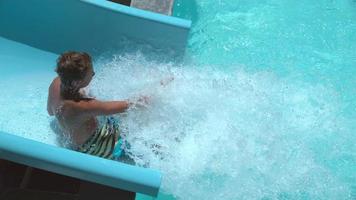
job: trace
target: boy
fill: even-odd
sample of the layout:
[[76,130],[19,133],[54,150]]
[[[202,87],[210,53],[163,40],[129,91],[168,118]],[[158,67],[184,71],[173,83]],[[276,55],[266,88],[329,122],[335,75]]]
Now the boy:
[[[106,116],[126,111],[133,104],[127,100],[119,101],[101,101],[87,97],[81,93],[80,89],[86,87],[90,82],[95,74],[93,68],[91,58],[87,53],[77,52],[66,52],[58,57],[56,71],[58,75],[52,82],[49,89],[47,108],[49,115],[57,117],[61,130],[72,138],[74,149],[86,153],[106,158],[113,159],[115,155],[120,157],[121,149],[120,151],[119,132],[117,126],[108,119],[107,123],[100,128],[96,116]],[[144,97],[139,100],[142,103],[147,103],[147,98]]]

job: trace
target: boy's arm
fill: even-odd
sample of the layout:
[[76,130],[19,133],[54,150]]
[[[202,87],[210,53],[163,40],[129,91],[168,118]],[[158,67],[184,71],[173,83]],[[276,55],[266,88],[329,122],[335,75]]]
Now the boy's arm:
[[88,100],[86,101],[82,101],[77,103],[73,103],[72,107],[74,112],[75,112],[80,115],[92,116],[105,115],[110,115],[123,112],[127,110],[131,104],[129,101],[106,101],[92,100]]
[[56,77],[52,82],[48,90],[47,108],[48,113],[51,117],[52,116],[55,114],[52,109],[52,104],[58,102],[60,89],[60,81],[59,77]]
[[47,111],[50,116],[53,116],[54,114],[52,110],[51,105],[52,101],[51,103],[51,97],[49,93],[47,101]]

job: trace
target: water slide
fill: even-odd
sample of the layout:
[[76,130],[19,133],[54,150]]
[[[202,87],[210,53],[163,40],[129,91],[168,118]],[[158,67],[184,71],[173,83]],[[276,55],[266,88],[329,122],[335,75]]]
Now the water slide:
[[[60,53],[69,50],[84,51],[88,52],[95,58],[120,49],[122,42],[127,40],[150,44],[151,46],[173,52],[175,57],[183,56],[191,23],[190,21],[138,9],[103,0],[0,0],[0,67],[3,78],[11,77],[14,72],[18,71],[41,74],[41,71],[53,68],[53,64]],[[87,155],[56,146],[43,143],[18,136],[13,133],[7,133],[0,129],[0,159],[3,159],[67,176],[133,192],[149,195],[154,197],[158,194],[161,182],[161,175],[159,171],[139,167]]]

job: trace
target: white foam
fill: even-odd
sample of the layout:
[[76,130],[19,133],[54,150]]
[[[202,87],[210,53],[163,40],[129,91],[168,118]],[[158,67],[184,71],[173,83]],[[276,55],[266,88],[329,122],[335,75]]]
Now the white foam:
[[[227,72],[208,66],[202,67],[148,61],[141,53],[118,55],[112,59],[101,61],[91,88],[93,94],[104,99],[124,99],[140,95],[151,95],[151,102],[146,109],[132,109],[121,116],[121,128],[131,147],[128,151],[137,164],[161,170],[163,174],[162,190],[180,199],[239,199],[286,198],[299,199],[303,198],[346,199],[351,197],[351,187],[339,177],[322,161],[322,155],[316,154],[315,144],[328,146],[333,145],[332,138],[337,137],[338,130],[344,126],[342,119],[338,116],[339,100],[336,92],[331,88],[324,85],[312,85],[286,78],[282,78],[268,72],[250,73],[244,71],[241,66]],[[164,87],[160,86],[160,80],[173,75],[174,81]],[[328,152],[327,147],[324,154]]]

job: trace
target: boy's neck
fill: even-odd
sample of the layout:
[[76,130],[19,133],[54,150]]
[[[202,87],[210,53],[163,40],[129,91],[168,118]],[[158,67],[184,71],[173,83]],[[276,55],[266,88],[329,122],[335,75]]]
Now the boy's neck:
[[71,88],[67,87],[62,84],[61,83],[60,90],[60,94],[63,99],[68,100],[72,100],[76,101],[81,99],[82,97],[82,96],[79,91],[79,89]]

